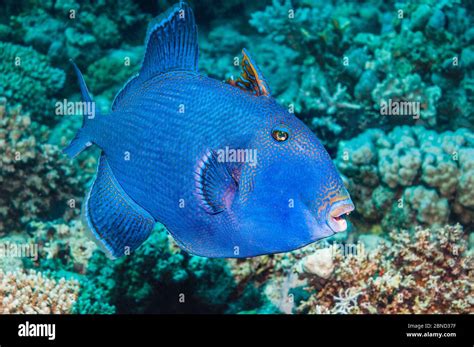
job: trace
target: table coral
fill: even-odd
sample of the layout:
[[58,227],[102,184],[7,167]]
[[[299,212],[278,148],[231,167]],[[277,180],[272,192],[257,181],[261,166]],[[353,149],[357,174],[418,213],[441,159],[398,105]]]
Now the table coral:
[[78,295],[79,289],[79,285],[77,281],[63,279],[57,280],[46,277],[41,272],[37,272],[33,270],[26,271],[10,272],[6,273],[0,269],[0,313],[5,314],[63,314],[72,313],[72,308]]
[[472,278],[473,260],[472,255],[466,255],[467,244],[463,237],[463,231],[460,225],[434,229],[417,228],[412,235],[406,231],[389,233],[393,246],[381,245],[373,252],[368,255],[349,255],[335,254],[335,269],[332,276],[322,289],[315,293],[298,307],[298,311],[313,313],[432,313],[474,313],[474,290]]

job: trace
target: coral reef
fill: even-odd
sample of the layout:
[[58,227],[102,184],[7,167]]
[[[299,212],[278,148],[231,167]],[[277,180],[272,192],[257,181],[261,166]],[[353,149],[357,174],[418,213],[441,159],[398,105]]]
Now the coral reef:
[[[292,104],[303,119],[312,124],[315,119],[332,114],[331,121],[314,124],[314,131],[320,136],[331,151],[337,145],[328,139],[336,136],[346,138],[354,137],[358,130],[376,126],[393,127],[402,124],[421,124],[442,130],[473,126],[472,108],[468,106],[472,96],[472,37],[469,33],[470,16],[462,5],[431,1],[422,4],[408,3],[397,4],[381,3],[376,7],[368,3],[353,4],[344,2],[328,3],[281,0],[276,0],[262,11],[254,12],[249,23],[263,35],[265,44],[259,44],[259,38],[252,38],[260,58],[266,56],[258,51],[265,48],[273,56],[279,56],[278,61],[262,58],[261,65],[277,97],[285,104]],[[399,102],[419,102],[421,110],[418,118],[380,115],[380,102],[390,99]],[[466,21],[457,21],[458,16],[467,17]],[[346,130],[342,133],[338,131],[341,127]]]
[[226,312],[237,312],[249,310],[256,310],[265,304],[259,292],[253,291],[251,287],[245,288],[238,294],[236,282],[225,260],[219,259],[213,259],[191,256],[181,251],[170,239],[165,229],[161,227],[151,235],[148,241],[131,256],[113,261],[108,260],[102,253],[96,252],[91,259],[84,278],[88,279],[88,285],[91,289],[81,290],[78,300],[77,311],[84,313],[96,312],[96,305],[107,303],[116,308],[116,312],[143,313],[178,313],[205,312],[209,313]]
[[472,278],[473,260],[472,255],[466,255],[467,244],[463,238],[463,229],[458,225],[430,230],[419,227],[412,234],[406,231],[389,233],[392,246],[388,247],[386,242],[369,254],[345,255],[336,252],[334,256],[335,269],[332,275],[319,291],[309,286],[312,296],[298,307],[298,312],[322,313],[474,313],[474,290]]
[[10,40],[32,46],[38,51],[51,57],[53,62],[65,65],[69,59],[73,59],[80,65],[87,65],[101,58],[104,51],[124,43],[142,43],[149,15],[139,10],[139,6],[135,3],[127,0],[113,1],[104,0],[98,1],[83,1],[65,0],[63,1],[47,1],[38,3],[32,8],[25,1],[16,7],[7,23],[12,29]]
[[26,266],[39,267],[43,270],[58,271],[70,271],[81,274],[85,273],[90,258],[97,247],[95,243],[87,237],[83,225],[79,220],[74,219],[67,223],[61,220],[48,222],[38,221],[33,221],[28,224],[27,228],[32,231],[32,236],[26,241],[39,245],[39,250],[38,259],[35,264],[29,264]]
[[25,271],[21,271],[13,273],[9,272],[6,273],[0,268],[0,311],[3,315],[7,313],[14,314],[63,314],[72,313],[72,309],[78,295],[79,289],[78,281],[62,279],[58,280],[47,278],[40,272],[36,272],[33,270]]
[[54,109],[54,97],[61,89],[65,81],[65,73],[60,69],[51,66],[49,58],[37,52],[33,49],[9,43],[0,42],[0,96],[8,99],[12,106],[15,104],[22,104],[28,99],[27,110],[31,112],[34,121],[52,124],[55,116]]
[[86,75],[88,80],[88,86],[95,96],[95,101],[99,106],[103,113],[107,113],[112,102],[116,94],[122,87],[125,82],[132,76],[137,73],[140,66],[143,54],[143,48],[139,47],[131,48],[127,47],[119,50],[114,50],[106,56],[94,62],[88,66]]
[[328,279],[334,270],[333,251],[331,247],[321,249],[317,250],[313,253],[303,258],[298,264],[300,273],[312,274],[324,279]]
[[[150,19],[176,2],[169,0],[154,2],[123,0],[62,0],[37,2],[5,0],[0,5],[0,224],[0,242],[38,245],[38,259],[0,256],[0,313],[68,313],[87,314],[148,313],[473,313],[474,197],[474,52],[473,5],[465,2],[427,0],[406,2],[273,0],[255,2],[231,1],[192,1],[199,27],[200,71],[221,81],[240,74],[241,48],[247,48],[268,81],[274,97],[310,127],[330,151],[357,207],[349,219],[349,231],[293,252],[246,259],[209,259],[192,256],[180,250],[159,225],[146,243],[130,256],[114,261],[108,260],[86,236],[79,215],[83,197],[96,169],[99,149],[84,151],[72,162],[61,153],[81,125],[81,117],[60,117],[54,113],[55,101],[81,99],[69,58],[79,65],[100,110],[106,114],[116,93],[138,69],[142,59],[144,34]],[[382,107],[389,102],[418,104],[419,114],[385,115]],[[364,245],[349,255],[342,246]]]
[[83,177],[79,176],[75,167],[68,163],[58,147],[43,143],[41,139],[35,136],[35,125],[28,114],[23,114],[21,107],[10,107],[4,98],[0,102],[0,149],[2,153],[2,159],[0,163],[0,180],[1,184],[0,193],[0,234],[9,231],[21,231],[31,221],[42,217],[57,218],[63,216],[67,219],[78,214],[81,200],[84,193],[83,184]]
[[466,129],[460,129],[453,132],[449,131],[439,134],[419,126],[412,127],[404,126],[395,128],[387,134],[379,129],[369,129],[353,139],[339,143],[336,165],[344,176],[356,206],[357,213],[366,224],[381,222],[385,228],[396,227],[407,227],[414,224],[430,225],[434,224],[442,225],[450,220],[456,220],[462,223],[468,230],[472,229],[474,214],[471,197],[474,187],[472,183],[472,166],[474,146],[474,134]]

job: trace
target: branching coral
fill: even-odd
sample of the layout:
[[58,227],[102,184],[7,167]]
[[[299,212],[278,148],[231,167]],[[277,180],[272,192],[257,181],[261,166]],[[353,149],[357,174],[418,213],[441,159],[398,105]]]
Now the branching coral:
[[0,269],[0,312],[4,314],[63,314],[72,313],[72,308],[77,298],[79,290],[79,285],[77,281],[64,279],[56,280],[45,277],[41,272],[36,272],[32,270],[25,272],[21,271],[12,273],[10,272],[6,273]]
[[316,244],[312,244],[292,252],[269,255],[246,259],[232,259],[228,260],[233,275],[236,280],[238,288],[242,288],[253,283],[266,297],[280,313],[292,313],[294,306],[300,301],[301,296],[306,297],[306,293],[301,293],[305,280],[300,278],[298,274],[309,274],[312,278],[312,284],[317,285],[318,280],[314,281],[314,277],[320,279],[331,274],[333,267],[332,259],[328,257],[329,253],[328,244],[324,242]]
[[[58,218],[62,216],[69,218],[79,212],[80,199],[83,195],[83,177],[79,176],[75,167],[68,163],[58,147],[41,143],[41,139],[35,136],[33,129],[36,125],[32,123],[29,115],[22,113],[21,107],[8,107],[4,98],[0,102],[0,149],[2,156],[0,163],[0,234],[9,231],[19,231],[30,221],[46,215],[50,218]],[[55,216],[51,211],[56,211]]]
[[[250,22],[259,32],[266,35],[266,42],[273,47],[273,55],[282,57],[277,71],[270,73],[269,78],[272,83],[276,85],[275,94],[283,103],[294,105],[296,111],[306,113],[313,111],[333,113],[350,109],[360,110],[360,106],[351,104],[342,85],[328,85],[327,80],[328,75],[326,69],[333,70],[337,64],[336,54],[342,55],[341,48],[347,43],[343,36],[345,28],[344,20],[339,12],[346,10],[333,9],[331,5],[316,3],[310,6],[299,2],[281,1],[274,0],[271,6],[266,7],[264,11],[253,13]],[[264,68],[273,60],[264,59],[262,64]],[[327,54],[326,63],[319,58]],[[330,95],[329,90],[335,90],[334,94]],[[291,74],[286,70],[291,69]]]
[[413,234],[406,231],[390,233],[392,246],[384,244],[368,255],[348,255],[344,256],[340,253],[335,255],[335,269],[333,275],[325,285],[298,308],[300,312],[319,313],[323,312],[330,313],[474,313],[473,256],[466,254],[467,245],[463,237],[463,229],[458,225],[436,229],[427,229],[417,228]]

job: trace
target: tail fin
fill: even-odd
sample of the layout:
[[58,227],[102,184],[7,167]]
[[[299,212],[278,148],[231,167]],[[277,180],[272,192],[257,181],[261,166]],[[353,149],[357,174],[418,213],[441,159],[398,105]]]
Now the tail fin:
[[[81,129],[79,129],[75,137],[67,147],[62,151],[67,155],[72,158],[74,157],[86,148],[92,145],[92,139],[89,133],[88,129],[89,129],[88,125],[90,121],[94,119],[98,114],[95,109],[95,105],[90,95],[81,72],[75,63],[71,59],[70,61],[76,73],[82,96],[85,105],[89,105],[94,111],[91,113],[84,112],[83,117],[83,123]],[[89,110],[89,107],[84,107],[83,110]]]

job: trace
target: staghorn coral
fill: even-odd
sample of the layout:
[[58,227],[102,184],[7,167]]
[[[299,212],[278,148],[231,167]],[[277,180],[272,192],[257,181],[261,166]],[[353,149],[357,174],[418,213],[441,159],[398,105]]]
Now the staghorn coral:
[[385,242],[373,252],[365,256],[360,254],[344,256],[340,253],[334,256],[335,268],[334,273],[326,284],[298,307],[298,312],[322,313],[474,313],[474,290],[472,278],[473,260],[472,255],[466,254],[467,244],[463,237],[463,231],[459,225],[436,229],[425,229],[418,227],[412,235],[406,231],[389,233],[392,244],[389,248]]
[[0,150],[3,154],[0,163],[0,233],[22,230],[31,220],[46,216],[56,218],[63,216],[68,219],[78,213],[78,208],[72,208],[68,204],[73,200],[78,207],[80,199],[83,195],[83,177],[78,175],[76,168],[68,163],[57,146],[40,143],[41,139],[36,137],[34,133],[35,124],[31,122],[30,115],[22,113],[21,107],[9,107],[5,99],[0,99]]
[[24,103],[25,100],[29,100],[26,109],[31,112],[34,121],[42,122],[51,124],[54,118],[54,97],[61,89],[65,80],[65,74],[61,69],[50,67],[50,62],[48,57],[38,53],[33,49],[9,43],[0,42],[0,97],[6,97],[12,105]]
[[63,314],[72,313],[72,308],[77,298],[79,290],[79,283],[74,280],[67,280],[63,278],[59,280],[52,279],[44,276],[41,272],[37,272],[33,270],[26,271],[8,272],[7,273],[0,269],[0,313],[5,314]]
[[458,221],[470,230],[474,216],[471,197],[474,188],[472,178],[473,159],[471,155],[474,147],[474,134],[466,129],[460,129],[454,132],[437,133],[419,126],[411,127],[404,126],[395,128],[387,134],[378,129],[371,129],[348,141],[340,142],[336,165],[344,176],[356,206],[356,213],[367,225],[381,220],[384,227],[407,227],[413,223],[427,225],[436,224],[441,225],[451,220]]

